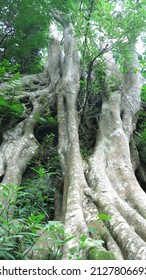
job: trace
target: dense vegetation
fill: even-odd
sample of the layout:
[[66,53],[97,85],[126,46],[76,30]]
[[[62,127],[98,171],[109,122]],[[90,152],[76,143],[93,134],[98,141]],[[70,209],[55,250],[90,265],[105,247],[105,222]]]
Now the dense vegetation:
[[[93,152],[96,139],[96,133],[103,100],[108,100],[111,91],[118,90],[120,86],[120,81],[115,74],[107,79],[106,74],[107,66],[103,55],[112,50],[116,63],[119,67],[122,74],[126,72],[125,60],[131,61],[130,47],[141,37],[145,44],[144,30],[145,26],[145,5],[144,1],[127,0],[123,1],[100,1],[90,0],[82,1],[24,0],[3,0],[0,4],[0,82],[2,86],[0,94],[0,144],[3,143],[5,133],[13,128],[33,112],[34,105],[26,92],[36,93],[38,89],[38,81],[32,80],[32,84],[24,83],[23,78],[28,74],[45,73],[48,46],[51,41],[51,36],[57,25],[61,38],[62,50],[64,37],[59,15],[66,15],[66,24],[71,20],[74,29],[80,60],[80,88],[76,105],[80,120],[79,128],[80,146],[80,152],[83,160],[87,159]],[[3,188],[2,196],[6,202],[5,205],[0,204],[0,259],[19,259],[36,258],[32,254],[32,248],[39,246],[38,241],[43,244],[48,237],[43,235],[47,232],[50,239],[46,259],[62,259],[62,246],[74,238],[74,235],[68,235],[65,231],[64,225],[60,221],[63,196],[63,180],[60,157],[58,153],[58,122],[56,104],[55,99],[50,106],[46,97],[40,95],[39,102],[44,110],[35,113],[34,133],[39,150],[29,162],[23,174],[22,182],[17,186],[11,184],[11,189],[3,183],[4,175],[0,173],[1,184]],[[134,136],[135,142],[139,153],[141,166],[136,175],[142,187],[146,191],[145,169],[146,163],[146,85],[143,85],[141,93],[142,104]],[[101,251],[101,246],[105,247],[101,234],[98,234],[98,225],[90,225],[89,234],[99,248],[98,253],[89,251],[88,258],[92,259],[96,254],[98,259],[116,259],[111,252]],[[70,249],[70,259],[80,259],[80,250],[88,249],[88,245],[91,241],[86,235],[82,235],[79,240],[79,245]],[[142,74],[146,79],[146,51],[138,55]],[[98,214],[96,219],[107,224],[112,217],[105,214]],[[39,87],[44,89],[48,85],[40,82]],[[137,73],[138,69],[134,68],[132,73]],[[13,207],[14,215],[10,214]],[[4,83],[9,86],[3,87]]]

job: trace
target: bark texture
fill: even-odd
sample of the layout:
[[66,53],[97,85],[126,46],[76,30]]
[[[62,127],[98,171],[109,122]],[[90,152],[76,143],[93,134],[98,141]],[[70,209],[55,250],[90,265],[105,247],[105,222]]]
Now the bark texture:
[[[89,258],[94,255],[100,258],[96,252],[91,250],[97,248],[104,251],[109,251],[113,253],[117,259],[146,259],[146,195],[140,186],[136,178],[135,173],[139,166],[139,160],[133,137],[133,132],[135,129],[140,107],[140,92],[142,84],[141,74],[132,70],[139,68],[137,56],[132,47],[131,53],[133,57],[132,61],[127,62],[125,74],[121,74],[118,69],[110,52],[104,54],[105,63],[107,67],[105,85],[109,97],[102,95],[102,104],[96,132],[96,141],[92,154],[83,160],[80,150],[79,128],[80,122],[80,117],[77,107],[77,100],[79,95],[80,85],[80,64],[75,36],[70,19],[66,20],[63,16],[57,15],[54,17],[63,26],[64,32],[63,50],[59,39],[56,34],[52,34],[52,40],[50,45],[48,59],[44,73],[23,78],[23,90],[21,94],[17,93],[18,97],[28,97],[33,105],[31,112],[26,111],[23,120],[10,129],[3,132],[3,140],[0,147],[0,174],[3,178],[2,185],[18,185],[21,183],[22,175],[29,161],[37,152],[39,145],[34,135],[34,128],[36,124],[35,113],[43,114],[45,110],[49,110],[49,106],[53,104],[57,106],[58,126],[58,151],[61,161],[62,175],[64,181],[62,219],[65,229],[69,236],[74,235],[77,236],[65,244],[63,248],[63,259],[69,259],[69,249],[79,244],[79,240],[83,234],[92,239],[87,249],[80,252],[82,258],[86,258],[89,252]],[[89,228],[98,228],[98,235],[96,238],[104,240],[105,246],[98,246],[94,241],[95,237],[89,233]],[[103,213],[111,216],[111,220],[100,221],[97,217],[97,213]],[[108,81],[113,75],[118,79],[118,89],[116,84],[110,87]],[[46,98],[46,105],[42,105],[42,97]],[[6,85],[1,85],[2,89]],[[25,91],[28,86],[29,90]]]

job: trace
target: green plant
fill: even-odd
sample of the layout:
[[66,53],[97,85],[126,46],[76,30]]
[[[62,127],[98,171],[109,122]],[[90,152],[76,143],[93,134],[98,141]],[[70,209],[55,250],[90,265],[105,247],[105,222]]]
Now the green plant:
[[13,115],[17,117],[17,116],[21,116],[24,110],[24,108],[22,104],[17,100],[13,97],[13,95],[10,97],[5,98],[2,96],[0,96],[0,113],[3,117],[4,115],[8,116],[12,116]]
[[33,170],[38,174],[39,178],[42,178],[46,173],[48,176],[56,174],[56,172],[49,172],[47,171],[42,167],[38,169],[32,167],[31,169]]
[[61,222],[57,221],[49,221],[45,227],[48,232],[50,238],[48,240],[48,248],[49,258],[50,260],[55,259],[61,259],[62,257],[62,249],[63,245],[71,240],[76,237],[74,235],[70,236],[67,236],[69,235],[65,233],[65,229],[63,224]]
[[[13,186],[14,185],[9,186],[5,186],[1,185],[2,190],[1,191],[1,200],[4,202],[0,204],[0,259],[4,260],[13,259],[27,259],[26,250],[28,251],[36,241],[38,237],[37,229],[43,229],[43,225],[42,221],[45,215],[40,214],[36,216],[36,215],[28,213],[30,214],[25,217],[20,216],[15,218],[15,212],[17,212],[17,197],[21,196],[21,197],[26,195],[25,193],[21,194],[21,188]],[[14,213],[12,216],[12,208]]]
[[[75,238],[75,235],[69,236],[65,233],[65,229],[63,224],[59,222],[55,221],[50,221],[44,224],[44,218],[45,214],[40,209],[40,213],[33,213],[33,208],[28,210],[28,205],[23,205],[23,207],[20,211],[20,205],[17,203],[24,200],[28,194],[22,187],[16,187],[12,185],[8,186],[1,185],[1,199],[6,202],[0,204],[0,259],[4,260],[13,259],[30,259],[29,253],[34,250],[39,250],[39,243],[45,242],[48,254],[48,259],[62,259],[62,249],[64,244]],[[73,260],[73,259],[77,260],[81,259],[81,251],[88,251],[88,258],[91,259],[91,256],[97,259],[114,259],[114,255],[109,252],[101,251],[100,246],[105,242],[100,239],[95,240],[84,235],[83,234],[79,240],[78,245],[70,249],[69,254],[69,259]],[[98,220],[110,220],[111,217],[101,213],[102,214],[98,214]],[[41,168],[36,171],[42,180],[45,173],[46,175],[45,169]],[[90,228],[88,232],[92,233],[98,229],[94,228]],[[43,233],[47,233],[48,238],[44,237]],[[14,216],[10,210],[13,206]]]
[[98,215],[97,213],[97,217],[98,219],[103,221],[104,220],[111,220],[112,219],[111,216],[107,215],[103,213],[99,213]]
[[39,157],[40,161],[46,170],[49,170],[49,172],[54,172],[61,177],[60,159],[59,154],[58,156],[57,146],[56,141],[57,143],[56,135],[53,133],[52,133],[45,135],[45,136],[41,144]]
[[[28,214],[28,205],[23,206],[23,211],[20,211],[18,203],[19,200],[24,200],[28,193],[24,192],[23,188],[19,187],[11,186],[2,186],[1,197],[5,198],[5,204],[0,204],[0,260],[29,259],[29,254],[33,249],[38,250],[40,242],[43,242],[43,235],[46,231],[49,237],[45,242],[48,252],[48,259],[60,259],[62,255],[62,245],[71,240],[75,236],[69,236],[65,233],[64,226],[62,223],[55,221],[50,221],[46,224],[44,221],[44,214],[40,213],[36,215],[30,210]],[[14,205],[14,216],[12,216],[9,210]],[[41,175],[42,177],[42,172],[39,171]]]
[[86,159],[88,156],[87,152],[83,149],[80,149],[81,157],[82,155],[83,159]]
[[0,82],[4,80],[8,81],[7,82],[7,86],[6,89],[1,90],[0,101],[0,115],[3,116],[9,117],[10,116],[21,117],[24,111],[24,108],[20,101],[18,100],[16,96],[18,91],[20,92],[22,88],[22,82],[19,80],[21,76],[19,72],[18,71],[20,65],[18,64],[13,65],[7,60],[3,60],[0,64]]
[[[62,245],[71,240],[74,236],[67,237],[64,229],[64,225],[59,222],[55,221],[50,221],[46,224],[43,222],[44,218],[44,214],[40,214],[36,215],[30,212],[28,216],[27,209],[27,204],[24,208],[27,210],[19,214],[19,218],[16,214],[18,211],[18,204],[16,198],[16,192],[17,194],[17,199],[24,199],[27,193],[23,192],[21,188],[12,186],[11,187],[3,186],[3,190],[1,193],[1,197],[5,198],[5,205],[0,204],[0,259],[3,260],[28,259],[31,258],[31,254],[30,254],[32,250],[39,250],[39,244],[44,241],[48,251],[48,259],[60,259],[62,255]],[[14,208],[14,216],[12,216],[9,210],[13,204]],[[43,240],[43,233],[47,232],[48,239]]]
[[104,241],[99,239],[100,240],[93,240],[92,238],[88,238],[86,235],[82,235],[80,239],[78,241],[78,245],[71,248],[70,247],[69,254],[70,252],[69,257],[69,259],[72,260],[80,260],[82,259],[81,255],[81,251],[87,251],[94,246],[95,248],[95,246],[100,247],[100,245],[104,243]]
[[46,222],[49,220],[54,218],[54,197],[56,190],[56,186],[62,186],[62,180],[60,168],[60,159],[57,152],[57,148],[55,142],[56,141],[55,136],[52,132],[51,134],[45,136],[43,141],[40,147],[39,156],[35,159],[30,162],[28,167],[26,171],[21,185],[22,191],[26,193],[25,197],[19,197],[18,202],[18,217],[20,214],[24,216],[31,212],[37,215],[42,212],[45,215],[44,220]]
[[[86,251],[87,253],[87,258],[91,259],[91,255],[95,257],[92,259],[104,259],[105,256],[105,259],[114,259],[114,255],[110,252],[103,250],[101,250],[101,245],[105,244],[104,243],[104,242],[100,237],[98,234],[99,232],[98,223],[96,228],[93,224],[91,228],[90,226],[88,230],[89,232],[89,234],[93,235],[94,238],[90,238],[85,235],[82,235],[80,239],[78,241],[78,245],[75,246],[70,249],[69,254],[70,252],[69,259],[74,260],[72,259],[78,260],[82,259],[81,254],[82,251]],[[111,217],[105,214],[101,213],[97,215],[97,220],[101,221],[105,220],[107,221],[111,219]],[[97,233],[97,237],[95,239],[95,233]],[[92,250],[93,249],[95,250]]]
[[54,117],[47,113],[44,117],[40,116],[40,114],[38,113],[36,113],[35,118],[38,124],[43,125],[57,126],[57,117]]
[[[55,172],[51,172],[47,171],[42,167],[38,168],[31,167],[31,171],[32,169],[34,171],[36,175],[35,175],[30,179],[28,178],[23,180],[21,187],[21,193],[22,195],[18,197],[17,202],[18,207],[17,212],[18,217],[20,215],[24,217],[28,215],[31,211],[34,215],[38,215],[39,213],[43,213],[44,215],[44,221],[48,221],[51,217],[52,216],[52,212],[54,212],[54,200],[55,186],[51,186],[50,178],[51,176],[56,174]],[[23,196],[23,193],[25,193],[25,196]]]
[[[20,64],[16,63],[17,64],[13,64],[9,61],[5,59],[3,59],[0,63],[0,80],[1,82],[4,78],[5,76],[5,79],[10,81],[11,80],[19,79],[21,76],[19,72],[18,71],[18,70],[20,66]],[[11,76],[8,75],[11,74]]]

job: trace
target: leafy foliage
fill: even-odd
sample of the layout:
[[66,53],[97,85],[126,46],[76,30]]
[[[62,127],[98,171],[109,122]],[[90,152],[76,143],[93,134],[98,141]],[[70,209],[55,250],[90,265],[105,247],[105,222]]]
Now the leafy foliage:
[[111,216],[106,215],[102,213],[100,213],[97,215],[100,220],[111,220]]
[[[12,77],[13,79],[17,79],[20,78],[20,74],[21,73],[17,72],[20,66],[18,63],[14,64],[10,63],[11,62],[5,59],[3,59],[1,63],[0,61],[0,78],[2,81],[5,76],[6,76],[7,79],[7,77],[6,75],[13,74]],[[10,81],[10,77],[8,77],[9,78]]]
[[[62,259],[62,246],[66,243],[75,238],[75,235],[68,236],[65,231],[64,225],[62,223],[55,221],[50,221],[46,223],[43,222],[45,216],[39,208],[38,213],[34,213],[33,203],[29,201],[20,209],[20,203],[21,201],[25,202],[25,198],[28,196],[28,192],[24,191],[22,187],[9,186],[0,185],[3,189],[2,195],[6,202],[5,205],[0,204],[0,259],[3,260],[26,259],[31,258],[31,251],[35,249],[40,250],[39,244],[43,243],[45,238],[45,242],[48,253],[48,259]],[[93,240],[83,235],[79,240],[79,245],[71,248],[69,254],[69,259],[81,259],[80,255],[80,251],[89,249],[96,246],[96,256],[98,251],[98,256],[100,253],[100,258],[104,259],[105,252],[108,255],[108,259],[110,259],[110,253],[99,250],[100,246],[103,242],[102,240],[94,240],[94,246],[92,244]],[[13,218],[9,210],[9,209],[13,205],[15,214]],[[45,171],[41,169],[37,173],[42,177]],[[108,219],[110,218],[102,213],[100,219]],[[46,239],[43,235],[46,231],[48,238],[48,242],[46,244]],[[30,202],[31,204],[31,208],[29,208]],[[35,198],[34,194],[31,195]],[[17,193],[17,199],[15,198]],[[91,252],[89,255],[91,256]]]
[[[42,227],[40,222],[43,218],[42,214],[35,216],[31,214],[27,217],[23,218],[20,215],[18,219],[12,217],[11,213],[9,212],[10,206],[11,208],[12,204],[15,212],[17,209],[17,205],[16,196],[17,192],[19,196],[20,187],[16,187],[12,185],[8,187],[3,185],[0,186],[4,189],[1,195],[5,200],[6,201],[4,205],[0,204],[0,240],[0,259],[25,259],[26,257],[24,249],[25,246],[30,248],[35,241],[38,236],[37,232],[36,231],[37,229]],[[24,197],[25,193],[23,193]],[[20,195],[22,195],[21,192]]]
[[15,96],[15,92],[19,90],[20,91],[22,86],[21,81],[20,83],[19,79],[21,76],[18,70],[20,66],[21,65],[17,64],[12,65],[9,61],[4,59],[0,64],[0,81],[2,82],[6,80],[8,82],[8,86],[7,89],[1,90],[0,101],[0,112],[1,116],[10,116],[14,115],[14,116],[18,117],[22,116],[23,110],[24,112],[24,108],[23,106]]
[[[103,97],[107,96],[106,88],[104,87],[105,77],[105,64],[102,55],[111,49],[113,49],[115,59],[120,66],[122,74],[125,72],[125,59],[131,60],[129,49],[133,47],[139,35],[145,29],[145,5],[144,1],[129,0],[119,1],[109,1],[103,0],[99,1],[91,0],[80,1],[70,0],[63,1],[51,0],[36,0],[32,1],[28,0],[2,0],[0,4],[1,11],[0,38],[0,55],[2,61],[0,65],[0,81],[7,80],[10,86],[8,90],[0,95],[0,114],[8,116],[22,117],[23,111],[23,106],[15,97],[15,88],[12,82],[20,77],[18,70],[22,73],[37,73],[43,69],[41,64],[43,53],[43,49],[47,46],[48,40],[48,27],[53,20],[54,13],[60,12],[66,14],[66,23],[71,18],[74,28],[80,54],[81,70],[79,101],[78,105],[81,117],[81,126],[80,130],[84,137],[85,142],[81,144],[81,154],[85,160],[89,153],[90,147],[95,139],[95,132],[92,127],[97,129],[98,117],[100,113],[101,101]],[[2,186],[3,190],[3,196],[6,201],[5,205],[0,204],[0,259],[23,259],[28,258],[28,254],[36,245],[43,232],[48,231],[50,237],[47,246],[49,259],[61,259],[62,255],[62,246],[71,240],[75,237],[66,235],[64,227],[61,223],[49,221],[53,216],[54,206],[54,194],[56,190],[56,180],[61,183],[61,179],[59,159],[56,146],[57,131],[57,118],[48,113],[44,116],[36,115],[36,120],[38,124],[37,129],[46,127],[52,129],[53,133],[43,135],[40,141],[41,145],[39,158],[35,159],[36,165],[31,166],[31,171],[35,174],[32,179],[24,180],[21,187],[9,186]],[[98,239],[94,240],[82,235],[77,246],[70,249],[70,259],[80,259],[81,251],[85,250],[89,251],[88,259],[115,259],[113,255],[109,252],[104,252],[99,249],[104,240]],[[146,152],[146,117],[145,112],[141,112],[141,121],[137,143],[141,157],[145,164]],[[108,82],[112,91],[118,86],[119,82],[113,75]],[[102,221],[108,222],[111,218],[110,216],[100,213],[97,218]],[[143,56],[140,61],[143,71],[143,75],[145,78],[145,60]],[[146,101],[146,89],[144,84],[142,91],[142,100]],[[99,230],[97,227],[93,227],[88,229],[91,235]],[[12,205],[14,209],[14,218],[11,217],[9,210]],[[87,135],[87,129],[90,135],[91,139]],[[83,148],[88,143],[87,150]],[[59,177],[55,180],[53,174]],[[134,69],[135,74],[138,69]],[[20,89],[22,85],[17,85]]]
[[48,250],[49,258],[50,260],[55,259],[61,259],[62,257],[62,246],[66,243],[76,237],[74,235],[70,236],[67,236],[69,235],[65,233],[65,229],[63,224],[59,222],[55,221],[49,221],[45,228],[49,230],[49,234],[50,238],[48,241]]
[[[41,213],[41,208],[39,213],[34,215],[33,203],[30,209],[28,203],[20,210],[20,206],[18,203],[18,201],[25,201],[25,197],[29,194],[20,187],[16,187],[12,185],[8,187],[3,185],[0,186],[3,188],[2,196],[8,201],[4,205],[0,204],[0,260],[28,259],[29,253],[35,246],[35,250],[39,239],[39,243],[43,242],[43,233],[47,232],[50,239],[48,239],[48,244],[46,244],[48,251],[48,259],[60,259],[62,255],[62,247],[65,243],[70,241],[75,236],[67,236],[65,232],[63,224],[59,222],[55,222],[51,221],[44,224],[43,220],[45,215]],[[13,205],[15,213],[14,219],[9,212],[9,208]],[[42,175],[42,171],[38,172]],[[16,199],[16,192],[17,194],[17,201]]]
[[80,260],[82,259],[81,254],[82,251],[91,250],[89,249],[95,246],[96,246],[97,250],[100,248],[100,244],[101,245],[105,242],[102,240],[94,240],[91,238],[89,238],[84,235],[83,234],[79,240],[79,244],[78,245],[71,248],[70,247],[69,254],[70,252],[69,259],[72,260]]
[[[20,72],[35,73],[39,72],[42,68],[41,62],[43,54],[43,49],[48,45],[48,26],[53,20],[54,13],[61,12],[70,16],[75,28],[76,35],[81,53],[84,67],[87,67],[88,63],[100,53],[102,48],[98,43],[98,39],[105,44],[110,39],[112,40],[112,44],[117,51],[117,57],[118,61],[121,61],[121,54],[126,51],[128,51],[128,42],[135,42],[140,34],[145,28],[145,1],[127,0],[118,2],[114,0],[110,1],[103,0],[98,2],[94,0],[79,1],[73,0],[60,1],[34,0],[36,1],[24,0],[19,1],[15,0],[11,1],[7,0],[2,0],[0,4],[1,17],[0,34],[0,52],[1,59],[7,59],[14,63],[18,63],[21,65]],[[85,65],[85,60],[89,58],[89,62]]]
[[[22,183],[22,187],[21,191],[17,200],[17,216],[25,217],[29,215],[30,212],[34,215],[38,215],[43,212],[43,221],[48,221],[51,217],[53,211],[54,213],[54,199],[55,185],[51,185],[50,175],[55,175],[55,172],[50,172],[41,167],[40,169],[32,168],[32,169],[37,175],[30,179],[24,179]],[[25,196],[23,195],[25,192]]]
[[38,124],[47,125],[53,126],[57,126],[57,117],[54,117],[50,115],[52,114],[48,113],[43,117],[42,117],[38,114],[35,115],[35,119],[36,119]]
[[41,58],[41,54],[40,50],[46,46],[48,38],[47,28],[49,23],[49,20],[47,16],[47,1],[43,0],[40,1],[36,0],[35,1],[23,0],[20,1],[16,0],[8,1],[10,0],[2,0],[0,4],[0,14],[1,18],[0,33],[0,38],[1,54],[0,52],[1,59],[5,59],[9,60],[13,63],[18,63],[22,66],[20,67],[21,72],[37,72],[41,70],[41,66],[40,64]]
[[8,116],[10,115],[21,116],[21,113],[22,115],[24,109],[22,105],[19,101],[14,99],[15,98],[6,99],[2,96],[0,96],[0,114]]

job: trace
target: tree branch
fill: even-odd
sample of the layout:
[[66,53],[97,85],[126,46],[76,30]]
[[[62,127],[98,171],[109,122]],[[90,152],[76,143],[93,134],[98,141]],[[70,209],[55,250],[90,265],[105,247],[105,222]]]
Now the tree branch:
[[70,17],[69,15],[64,15],[62,12],[62,14],[57,12],[56,13],[55,12],[53,16],[54,18],[54,19],[60,23],[64,28],[71,22]]

